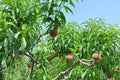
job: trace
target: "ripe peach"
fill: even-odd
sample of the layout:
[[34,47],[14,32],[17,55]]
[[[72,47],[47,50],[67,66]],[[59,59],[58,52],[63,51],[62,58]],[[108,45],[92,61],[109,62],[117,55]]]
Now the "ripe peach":
[[109,79],[114,77],[111,75],[113,74],[109,74],[108,76],[107,74],[107,78],[109,78]]
[[66,57],[66,60],[71,61],[73,58],[74,57],[70,54],[69,53]]
[[54,29],[50,31],[50,36],[55,37],[56,37],[58,32],[57,33],[57,29]]
[[96,53],[95,52],[92,56],[92,58],[96,61],[100,59],[100,54]]
[[32,68],[33,64],[32,66],[32,63],[31,63],[27,64],[28,69],[29,68]]
[[56,52],[53,48],[51,51],[51,54],[55,54]]

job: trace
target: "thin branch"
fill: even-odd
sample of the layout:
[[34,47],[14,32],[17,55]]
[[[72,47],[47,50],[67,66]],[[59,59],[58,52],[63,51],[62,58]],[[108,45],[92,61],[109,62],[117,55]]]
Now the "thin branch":
[[54,58],[58,56],[59,55],[55,55],[51,56],[48,56],[44,58],[47,59],[49,61],[53,60]]
[[37,40],[35,41],[34,46],[38,43],[41,37],[49,33],[45,33],[40,35],[39,35]]
[[25,52],[25,54],[26,56],[31,58],[32,60],[32,61],[36,62],[36,58],[33,57],[30,53],[31,52]]
[[[67,74],[75,67],[76,67],[77,64],[81,63],[87,66],[92,67],[90,66],[94,65],[95,61],[93,59],[91,60],[79,59],[77,60],[73,63],[71,67],[67,68],[66,70],[61,72],[54,78],[51,80],[57,80],[61,77],[66,75]],[[90,63],[86,63],[89,62],[92,62]],[[87,62],[86,62],[86,61],[87,61]]]
[[80,59],[84,62],[93,62],[93,59],[88,60],[86,59]]
[[75,61],[73,65],[65,70],[65,71],[60,72],[54,79],[51,80],[57,80],[62,76],[70,72],[79,62],[79,60]]
[[[46,31],[46,33],[39,35],[37,40],[33,42],[35,43],[33,45],[35,48],[36,45],[39,41],[41,37],[49,33],[47,33]],[[32,51],[33,47],[31,46],[29,49],[29,51]]]
[[[93,60],[86,60],[82,59],[84,60],[80,59],[82,60],[79,59],[80,63],[81,63],[89,67],[91,67],[93,64],[94,66],[95,60],[91,59]],[[91,63],[86,63],[88,62],[90,62]],[[87,61],[87,62],[86,62],[86,61]]]

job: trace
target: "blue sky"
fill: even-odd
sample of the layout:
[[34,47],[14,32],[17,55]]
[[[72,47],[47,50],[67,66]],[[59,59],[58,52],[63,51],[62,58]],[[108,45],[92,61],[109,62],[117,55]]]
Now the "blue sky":
[[101,17],[105,19],[107,23],[108,22],[112,24],[114,23],[118,23],[120,26],[120,0],[83,0],[83,2],[76,2],[76,0],[72,0],[75,1],[75,5],[76,7],[74,8],[70,6],[70,7],[73,11],[74,14],[73,15],[70,13],[65,13],[65,15],[67,19],[67,21],[75,21],[79,23],[80,23],[90,18],[94,18],[98,17],[99,18]]

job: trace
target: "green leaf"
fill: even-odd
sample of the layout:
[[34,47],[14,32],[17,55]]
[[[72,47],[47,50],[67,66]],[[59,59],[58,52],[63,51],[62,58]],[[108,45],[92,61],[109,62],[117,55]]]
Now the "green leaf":
[[2,48],[2,46],[0,46],[0,51]]
[[66,23],[66,19],[63,12],[59,11],[61,19],[62,19],[64,24]]
[[2,11],[0,11],[0,18],[2,18]]
[[9,57],[7,60],[6,58],[6,65],[9,66],[10,66],[12,61]]
[[8,22],[7,25],[12,25],[10,26],[16,27],[16,25],[11,22]]
[[21,50],[24,50],[25,49],[27,45],[25,37],[22,37],[21,42]]
[[[80,1],[78,0],[75,0],[78,2]],[[81,2],[83,2],[83,0],[80,0]]]
[[74,0],[69,0],[69,2],[74,8],[75,6],[75,5],[73,1]]
[[16,25],[17,23],[17,22],[15,18],[14,17],[7,14],[5,15],[6,17],[7,19],[7,17],[12,19],[15,23]]
[[88,40],[91,41],[93,38],[94,33],[91,33],[89,36]]
[[7,31],[9,39],[10,45],[11,47],[12,43],[14,43],[14,39],[15,40],[13,31],[10,29],[7,30]]
[[88,69],[86,69],[84,73],[83,73],[81,77],[82,77],[82,80],[84,80],[86,73],[87,75]]
[[2,64],[4,54],[1,53],[0,56],[0,67]]
[[15,37],[17,39],[20,33],[21,32],[18,32],[14,35]]
[[73,14],[72,10],[68,7],[67,6],[63,6],[63,7],[68,14],[68,11],[72,13]]
[[14,34],[12,30],[10,29],[8,29],[7,32],[10,39],[11,40],[15,39],[14,38]]
[[9,52],[8,51],[8,39],[6,37],[4,41],[4,45],[5,53]]
[[56,10],[56,14],[57,13],[55,16],[55,20],[57,23],[64,24],[66,23],[66,19],[63,12],[58,10]]

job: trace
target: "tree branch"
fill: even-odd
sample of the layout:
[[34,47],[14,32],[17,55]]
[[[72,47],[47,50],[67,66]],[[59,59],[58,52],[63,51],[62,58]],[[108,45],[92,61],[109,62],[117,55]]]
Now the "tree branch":
[[[37,62],[37,60],[31,53],[31,52],[33,48],[34,47],[30,46],[29,50],[24,53],[26,54],[23,54],[32,59],[32,61]],[[41,37],[49,33],[47,33],[46,31],[46,33],[39,35],[37,40],[35,41],[34,42],[33,46],[37,46],[35,45],[39,42],[40,38]]]
[[[34,42],[33,46],[37,46],[36,45],[39,41],[41,37],[49,33],[47,33],[46,31],[46,33],[39,35],[37,40],[35,41]],[[29,51],[32,51],[33,47],[31,46],[30,45]]]
[[[66,70],[61,72],[54,78],[51,80],[58,80],[61,76],[65,76],[67,74],[75,67],[76,67],[77,64],[81,63],[87,66],[92,67],[90,66],[94,65],[95,61],[93,59],[91,60],[79,59],[77,60],[73,63],[71,67],[67,68]],[[89,63],[90,62],[92,63]]]
[[32,60],[32,61],[36,62],[37,61],[36,58],[33,57],[30,53],[31,52],[25,52],[25,55],[31,58]]

